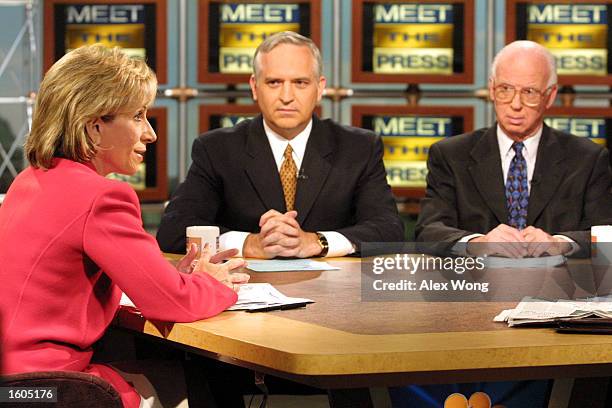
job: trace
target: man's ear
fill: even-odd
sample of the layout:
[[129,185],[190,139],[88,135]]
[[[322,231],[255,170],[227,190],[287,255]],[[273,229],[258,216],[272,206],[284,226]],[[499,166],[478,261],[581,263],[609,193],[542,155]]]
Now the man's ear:
[[252,97],[254,101],[257,101],[257,97],[256,88],[257,87],[255,75],[253,73],[250,77],[249,82],[252,94]]
[[551,90],[546,100],[546,109],[549,109],[554,103],[558,90],[558,85],[554,85]]
[[322,98],[326,85],[326,78],[325,76],[321,76],[319,79],[318,84],[318,93],[317,102],[320,102]]
[[495,95],[494,82],[492,79],[489,79],[488,84],[489,101],[494,102],[495,100],[494,93]]

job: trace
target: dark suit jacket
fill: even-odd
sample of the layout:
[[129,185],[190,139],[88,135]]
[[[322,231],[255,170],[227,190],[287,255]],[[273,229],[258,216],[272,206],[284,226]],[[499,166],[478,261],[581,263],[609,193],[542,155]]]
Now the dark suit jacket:
[[[163,216],[157,236],[161,249],[170,252],[185,252],[185,227],[193,225],[219,225],[222,233],[232,230],[259,232],[259,218],[269,209],[286,212],[283,192],[278,170],[264,130],[262,117],[258,116],[252,120],[246,120],[231,128],[213,130],[202,135],[193,143],[192,163],[185,181],[177,189]],[[330,120],[320,120],[315,117],[300,171],[305,176],[298,179],[296,199],[297,220],[304,231],[337,231],[359,247],[362,242],[403,241],[403,226],[388,184],[382,158],[383,149],[381,139],[370,131],[339,125]]]
[[[505,187],[495,126],[470,133],[449,138],[432,145],[429,153],[426,197],[422,200],[420,213],[416,228],[417,240],[425,242],[442,242],[453,243],[465,236],[475,233],[485,234],[502,223],[507,224],[508,214],[505,195]],[[594,225],[611,223],[612,218],[612,202],[610,196],[611,177],[610,173],[608,151],[587,139],[560,132],[544,125],[538,149],[530,192],[527,224],[541,229],[552,235],[561,233],[586,246],[590,243],[589,228]]]

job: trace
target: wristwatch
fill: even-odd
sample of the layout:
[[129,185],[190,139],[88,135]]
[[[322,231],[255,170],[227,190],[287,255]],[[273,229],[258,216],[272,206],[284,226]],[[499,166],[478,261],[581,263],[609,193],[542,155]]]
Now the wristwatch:
[[321,233],[317,232],[316,233],[318,239],[318,243],[321,248],[321,252],[317,255],[320,257],[325,257],[328,253],[329,249],[329,245],[327,240],[325,236]]

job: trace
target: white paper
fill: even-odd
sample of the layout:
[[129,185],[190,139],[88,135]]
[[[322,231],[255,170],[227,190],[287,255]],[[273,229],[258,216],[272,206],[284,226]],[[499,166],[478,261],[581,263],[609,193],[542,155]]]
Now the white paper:
[[542,268],[553,267],[565,264],[566,258],[562,255],[557,255],[553,256],[548,256],[528,258],[510,258],[493,256],[489,256],[484,259],[485,266],[489,268]]
[[509,316],[513,310],[514,309],[506,309],[501,312],[496,316],[495,316],[493,320],[496,322],[507,322]]
[[306,303],[313,303],[312,299],[288,297],[284,295],[270,284],[268,283],[252,283],[241,285],[238,294],[238,299],[237,303],[226,310],[251,310],[260,308],[284,305],[288,305]]
[[[238,299],[235,305],[232,306],[225,310],[247,310],[284,305],[290,305],[306,303],[314,303],[312,299],[290,297],[286,296],[268,283],[253,283],[241,285],[238,292]],[[129,297],[123,292],[120,302],[121,306],[136,308],[136,307]]]
[[257,272],[274,272],[297,271],[310,271],[333,270],[338,270],[341,268],[332,266],[326,262],[310,260],[311,259],[296,259],[294,260],[249,260],[247,263],[247,268]]
[[566,320],[573,320],[595,316],[603,318],[612,318],[612,303],[610,297],[604,297],[581,300],[562,300],[552,301],[540,300],[526,297],[513,309],[503,311],[493,319],[497,322],[507,322],[509,327],[533,323],[541,323],[552,322],[559,319]]
[[123,306],[136,308],[135,304],[132,301],[125,293],[122,293],[122,295],[120,301],[120,306]]

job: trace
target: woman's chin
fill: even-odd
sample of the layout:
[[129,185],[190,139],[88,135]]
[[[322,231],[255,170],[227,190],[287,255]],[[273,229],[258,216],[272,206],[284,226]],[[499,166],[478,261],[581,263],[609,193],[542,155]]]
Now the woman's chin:
[[117,169],[111,172],[112,173],[116,174],[130,177],[135,175],[138,171],[138,167],[133,167],[129,169]]

